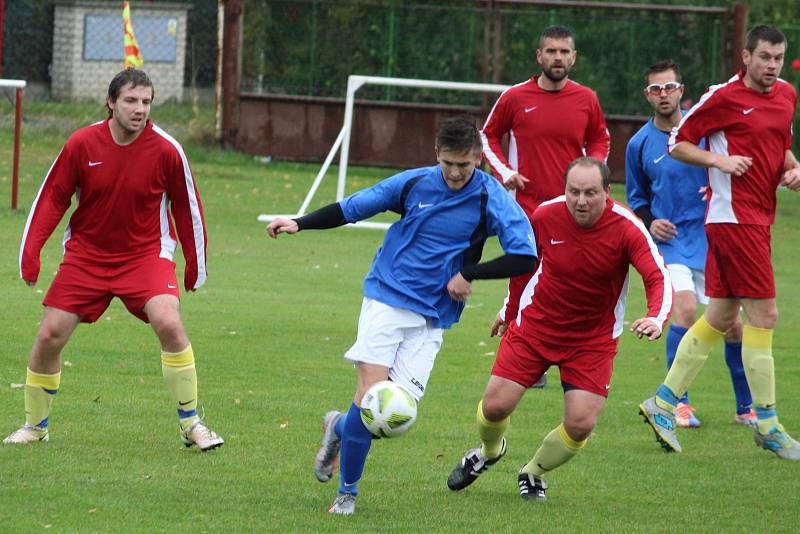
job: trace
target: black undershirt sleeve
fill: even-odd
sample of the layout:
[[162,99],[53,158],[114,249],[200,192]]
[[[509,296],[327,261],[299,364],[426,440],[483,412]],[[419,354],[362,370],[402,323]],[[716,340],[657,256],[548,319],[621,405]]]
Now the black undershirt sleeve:
[[334,228],[348,223],[345,218],[340,203],[336,202],[321,208],[301,217],[294,219],[300,230],[311,229],[325,229]]
[[531,255],[511,254],[507,254],[486,262],[465,266],[460,270],[461,274],[467,281],[471,282],[476,279],[497,279],[508,278],[526,273],[533,272],[536,264],[536,257]]
[[645,205],[635,208],[634,212],[643,222],[649,233],[650,227],[654,219],[649,206]]

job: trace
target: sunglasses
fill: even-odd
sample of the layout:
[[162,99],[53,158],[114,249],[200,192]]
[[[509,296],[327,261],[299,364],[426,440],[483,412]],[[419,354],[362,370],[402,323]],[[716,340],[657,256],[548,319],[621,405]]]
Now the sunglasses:
[[678,82],[670,82],[663,84],[655,83],[648,85],[645,89],[646,94],[653,96],[659,96],[663,90],[668,96],[673,93],[682,87],[682,84]]

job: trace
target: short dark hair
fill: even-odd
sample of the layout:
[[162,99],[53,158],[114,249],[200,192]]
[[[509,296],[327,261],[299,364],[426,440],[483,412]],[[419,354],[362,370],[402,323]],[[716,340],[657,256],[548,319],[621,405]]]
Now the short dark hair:
[[[129,84],[133,87],[141,86],[150,87],[152,91],[151,98],[154,98],[154,87],[152,82],[148,75],[143,71],[135,68],[128,68],[116,74],[109,84],[107,96],[112,102],[116,102],[122,88]],[[109,118],[112,118],[112,109],[108,108]]]
[[600,172],[602,179],[602,188],[607,190],[611,182],[611,173],[609,168],[606,163],[594,157],[582,156],[572,161],[567,167],[564,174],[565,183],[570,171],[576,166],[589,167],[596,167]]
[[786,37],[777,27],[770,25],[759,25],[751,29],[748,33],[746,37],[745,49],[752,54],[758,45],[759,41],[764,41],[773,45],[787,42],[786,41]]
[[682,82],[682,77],[680,69],[676,63],[671,59],[665,59],[657,62],[651,65],[646,71],[644,77],[645,83],[649,85],[649,77],[653,74],[664,72],[670,70],[674,71],[677,82]]
[[539,49],[543,48],[544,40],[548,38],[560,40],[563,39],[571,39],[573,49],[575,49],[575,38],[573,32],[565,26],[559,25],[553,25],[544,29],[541,34],[539,40]]
[[470,117],[462,116],[458,116],[445,119],[440,123],[439,129],[436,135],[436,148],[443,151],[460,152],[474,151],[479,152],[482,148],[480,136],[474,120]]

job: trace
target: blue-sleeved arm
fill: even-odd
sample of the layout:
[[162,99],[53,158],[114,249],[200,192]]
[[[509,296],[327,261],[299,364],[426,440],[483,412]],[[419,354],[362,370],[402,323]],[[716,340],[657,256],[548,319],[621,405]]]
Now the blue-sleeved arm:
[[643,168],[642,153],[642,147],[643,139],[639,136],[634,136],[629,142],[626,149],[626,163],[625,167],[626,177],[626,189],[628,204],[631,210],[636,210],[643,206],[650,206],[651,202],[651,196],[650,179],[645,173]]
[[357,192],[340,201],[340,205],[345,218],[350,223],[367,219],[381,212],[390,211],[401,212],[401,196],[404,184],[414,176],[408,170],[390,177],[370,187]]
[[497,235],[503,250],[506,254],[516,254],[537,257],[535,236],[529,219],[517,202],[513,200],[499,183],[494,181],[487,183],[489,198],[487,205],[487,229],[490,235]]

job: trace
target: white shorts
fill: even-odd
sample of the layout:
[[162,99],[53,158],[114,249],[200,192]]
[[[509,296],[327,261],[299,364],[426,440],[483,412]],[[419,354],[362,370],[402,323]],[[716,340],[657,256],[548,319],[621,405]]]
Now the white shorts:
[[668,264],[667,266],[672,282],[674,292],[686,291],[690,291],[694,293],[698,302],[704,305],[708,304],[709,300],[705,293],[705,275],[703,270],[697,269],[693,269],[685,265],[679,264]]
[[423,316],[410,310],[393,307],[372,299],[364,297],[362,304],[356,343],[345,353],[344,358],[354,363],[359,362],[389,367],[389,378],[406,389],[417,401],[423,396],[427,383],[442,342],[443,329],[431,327],[431,321]]

